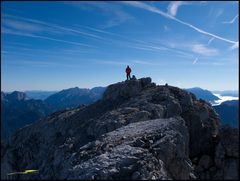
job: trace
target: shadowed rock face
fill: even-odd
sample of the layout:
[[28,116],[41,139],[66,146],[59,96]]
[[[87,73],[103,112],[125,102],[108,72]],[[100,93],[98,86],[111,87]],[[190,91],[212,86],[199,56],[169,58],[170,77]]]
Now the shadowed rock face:
[[2,91],[1,96],[1,139],[5,140],[12,135],[14,131],[28,124],[30,124],[37,121],[37,120],[42,118],[49,114],[51,109],[50,108],[46,103],[41,100],[37,100],[29,99],[27,98],[25,93],[15,91],[10,94],[4,94]]
[[238,128],[239,126],[239,101],[237,100],[232,100],[230,101],[225,101],[220,104],[221,105],[213,106],[213,107],[219,115],[221,121],[221,125],[230,125],[231,127]]
[[[69,109],[76,108],[84,104],[90,104],[96,101],[102,97],[102,95],[106,88],[104,87],[97,87],[90,89],[81,89],[77,87],[73,88],[67,89],[61,91],[54,94],[50,92],[26,91],[26,93],[22,92],[15,91],[9,94],[5,94],[4,92],[1,92],[1,139],[5,140],[9,138],[16,130],[44,118],[51,113],[65,109]],[[49,93],[53,94],[45,100],[37,100],[29,97],[41,97]]]
[[5,96],[8,100],[15,101],[25,100],[27,96],[26,95],[24,92],[15,91],[10,94],[5,95]]
[[[203,101],[198,101],[194,95],[176,87],[168,86],[157,86],[151,82],[151,78],[141,78],[143,79],[133,80],[117,83],[109,86],[105,92],[102,99],[91,105],[70,110],[62,111],[51,115],[47,118],[25,128],[18,130],[8,143],[3,143],[1,153],[1,177],[6,179],[6,174],[13,171],[28,169],[39,169],[39,174],[34,174],[11,176],[11,178],[20,179],[193,179],[200,176],[196,172],[192,159],[196,157],[199,158],[204,155],[208,155],[210,159],[214,158],[217,143],[215,139],[219,137],[219,118],[209,104]],[[208,165],[207,159],[203,158],[200,164]]]

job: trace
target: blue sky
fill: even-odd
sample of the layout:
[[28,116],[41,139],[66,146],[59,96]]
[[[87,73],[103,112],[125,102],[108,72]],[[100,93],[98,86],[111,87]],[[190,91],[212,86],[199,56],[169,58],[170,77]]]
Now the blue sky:
[[140,2],[129,1],[125,2],[82,2],[78,1],[42,2],[1,2],[1,86],[3,91],[23,90],[60,90],[72,87],[91,88],[97,86],[106,86],[113,83],[125,80],[125,65],[130,65],[134,75],[138,78],[150,76],[154,82],[161,85],[166,83],[183,88],[200,87],[211,90],[238,90],[238,63],[239,39],[238,34],[239,18],[238,1],[218,2],[201,1],[197,2],[186,1]]

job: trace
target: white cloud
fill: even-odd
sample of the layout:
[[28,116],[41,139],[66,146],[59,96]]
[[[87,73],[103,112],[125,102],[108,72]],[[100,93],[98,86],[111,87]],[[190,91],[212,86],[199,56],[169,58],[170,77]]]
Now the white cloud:
[[192,46],[192,50],[195,54],[196,53],[206,56],[213,56],[218,54],[219,53],[217,49],[211,48],[209,48],[202,44],[195,44],[193,45]]
[[69,4],[82,9],[84,10],[88,10],[93,11],[97,9],[101,11],[103,15],[108,16],[109,18],[107,21],[102,24],[101,28],[108,28],[120,25],[121,24],[131,21],[133,21],[135,18],[131,15],[122,9],[118,4],[111,2],[102,2],[88,1],[81,1],[77,2],[75,1],[71,1],[69,2],[65,2],[65,4]]
[[29,32],[40,32],[44,30],[44,27],[43,26],[30,23],[26,22],[18,21],[19,20],[4,19],[3,22],[3,24],[9,28],[12,28],[16,30],[21,30]]
[[166,32],[170,30],[170,28],[168,26],[164,25],[164,31]]
[[24,36],[28,37],[37,38],[49,40],[53,41],[66,43],[80,46],[93,47],[93,46],[86,44],[80,43],[78,42],[68,41],[61,39],[52,38],[44,36],[39,35],[35,35],[31,33],[16,31],[17,30],[12,30],[4,27],[1,29],[1,33],[16,35],[20,36]]
[[[11,18],[11,19],[21,21],[21,23],[32,23],[32,25],[37,26],[42,26],[45,32],[51,33],[55,35],[56,33],[67,34],[71,33],[77,35],[81,34],[82,35],[94,38],[101,39],[101,37],[94,34],[93,34],[75,29],[70,28],[58,25],[52,23],[48,23],[43,21],[35,20],[35,19],[19,17],[10,15],[4,15],[4,17]],[[22,26],[18,26],[18,30],[21,31]],[[15,27],[17,28],[16,24]]]
[[51,67],[55,68],[53,67],[64,67],[64,68],[68,67],[73,68],[78,68],[82,66],[73,65],[69,64],[65,63],[67,64],[53,62],[39,61],[33,60],[35,61],[23,60],[21,61],[15,61],[7,62],[8,64],[12,64],[24,66],[24,67],[27,66],[41,67],[45,68],[46,66],[47,68]]
[[210,44],[215,38],[214,37],[210,39],[209,40],[207,44],[207,45],[211,45]]
[[216,14],[215,17],[216,15],[216,19],[217,18],[223,14],[224,10],[223,9],[219,9]]
[[197,56],[193,62],[193,64],[196,64],[198,60]]
[[239,17],[238,13],[232,20],[228,21],[225,21],[221,23],[228,24],[233,24],[238,17]]
[[[115,37],[122,38],[125,40],[123,45],[126,47],[128,47],[136,49],[144,50],[148,51],[152,51],[156,52],[165,50],[166,51],[170,51],[186,57],[192,57],[192,55],[183,51],[175,49],[175,47],[174,46],[166,47],[165,45],[166,43],[160,45],[156,45],[156,44],[140,40],[134,39],[118,34],[110,32],[104,30],[104,31],[102,30],[90,27],[84,27],[93,31],[95,31],[104,34],[110,35]],[[116,42],[117,42],[119,46],[121,44],[119,41],[114,41]],[[113,41],[115,40],[111,40],[111,42],[115,42]],[[105,41],[106,43],[109,39]],[[81,27],[83,27],[82,25]]]
[[130,65],[132,64],[128,62],[116,61],[96,61],[96,63],[108,65],[112,65],[123,66]]
[[155,13],[160,14],[165,17],[171,19],[175,19],[175,18],[167,13],[164,12],[153,6],[151,6],[147,4],[141,2],[135,1],[124,1],[121,3],[124,3],[131,6],[147,10]]
[[168,7],[168,14],[173,15],[171,16],[176,16],[177,12],[179,7],[185,4],[188,4],[186,2],[180,1],[174,1],[170,2],[170,3]]
[[[98,40],[104,40],[105,43],[115,43],[119,46],[121,45],[125,47],[127,46],[135,49],[139,49],[153,52],[164,51],[169,51],[186,56],[190,55],[180,50],[176,50],[169,48],[157,45],[143,41],[130,38],[123,35],[118,34],[90,27],[81,26],[77,28],[71,28],[41,21],[34,19],[19,17],[14,16],[10,15],[4,15],[4,17],[11,18],[14,20],[16,20],[24,22],[35,25],[35,24],[43,27],[46,32],[50,32],[46,30],[49,28],[65,33],[66,32],[71,32],[73,36],[74,35],[84,35],[91,38],[95,38]],[[90,47],[94,47],[94,46],[81,43],[77,42],[67,41],[63,39],[52,38],[52,37],[35,34],[36,32],[31,33],[29,32],[24,31],[23,32],[21,28],[17,30],[4,27],[2,27],[1,32],[4,33],[22,36],[25,36],[35,38],[45,39],[54,41],[59,42],[69,43],[70,44],[83,46]],[[106,38],[106,37],[101,35],[101,36],[95,33],[92,33],[92,31],[110,36],[110,35],[115,37],[124,39],[124,41],[122,40],[117,40],[109,38],[110,37]],[[88,31],[82,30],[82,28],[88,29]]]
[[140,60],[133,60],[135,61],[131,61],[136,64],[145,65],[156,66],[163,65],[159,63],[154,63],[146,61]]
[[159,14],[169,19],[171,19],[182,24],[187,26],[192,29],[193,29],[198,32],[205,35],[216,38],[217,39],[233,44],[237,43],[236,42],[219,36],[203,30],[189,23],[183,21],[179,19],[174,17],[174,16],[168,14],[157,8],[153,6],[151,6],[145,3],[134,1],[126,1],[122,2],[124,3],[131,6],[139,8],[152,12]]
[[114,11],[114,13],[115,17],[112,18],[105,23],[102,28],[109,28],[115,26],[117,26],[128,21],[133,20],[134,20],[134,17],[124,11],[120,10],[118,10]]
[[5,15],[4,16],[2,22],[3,22],[3,26],[7,28],[12,30],[17,31],[24,33],[35,33],[33,34],[48,33],[54,35],[58,34],[59,35],[73,34],[72,32],[63,30],[56,27],[55,27],[49,23],[46,23],[39,21],[26,18],[22,18],[17,16]]
[[239,47],[239,42],[236,42],[232,47],[231,45],[230,49],[238,49]]

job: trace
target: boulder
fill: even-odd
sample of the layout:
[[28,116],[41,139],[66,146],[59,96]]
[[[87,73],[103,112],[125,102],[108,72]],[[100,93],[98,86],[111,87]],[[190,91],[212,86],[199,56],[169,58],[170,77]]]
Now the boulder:
[[137,95],[141,92],[143,88],[148,87],[146,86],[151,85],[151,78],[149,77],[145,78],[137,79],[133,79],[123,82],[122,82],[108,86],[105,92],[104,91],[103,99],[110,99],[114,100],[118,98],[126,98],[126,99]]

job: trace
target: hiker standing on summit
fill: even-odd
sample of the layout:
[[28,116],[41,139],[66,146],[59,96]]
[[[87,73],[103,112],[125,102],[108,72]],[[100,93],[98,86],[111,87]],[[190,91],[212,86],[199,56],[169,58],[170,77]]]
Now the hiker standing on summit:
[[127,80],[130,80],[131,78],[130,74],[131,72],[131,68],[128,66],[127,65],[126,72]]

